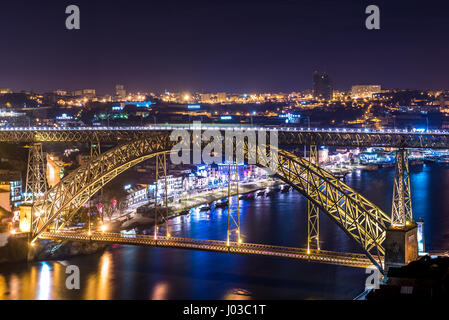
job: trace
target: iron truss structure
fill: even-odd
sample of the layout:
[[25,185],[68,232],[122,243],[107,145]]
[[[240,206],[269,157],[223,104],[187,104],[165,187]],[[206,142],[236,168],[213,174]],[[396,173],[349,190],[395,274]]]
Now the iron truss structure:
[[[434,131],[423,133],[410,132],[405,130],[390,130],[378,131],[362,129],[313,129],[291,128],[245,127],[222,127],[202,125],[202,129],[212,129],[220,131],[240,131],[244,130],[255,131],[278,131],[279,145],[303,145],[361,147],[383,147],[449,149],[449,131]],[[169,135],[171,131],[183,129],[192,130],[194,126],[184,125],[169,125],[165,126],[135,127],[91,127],[69,128],[38,127],[10,128],[0,128],[0,142],[18,143],[47,142],[97,142],[114,143],[149,138],[161,135]]]
[[[277,168],[276,176],[293,187],[307,198],[311,203],[319,208],[333,220],[347,235],[358,243],[368,257],[379,269],[383,270],[383,264],[385,252],[383,245],[386,235],[386,231],[391,222],[391,217],[374,204],[330,173],[305,159],[283,150],[279,149],[275,160]],[[266,151],[265,147],[258,145],[256,150],[247,150],[248,160],[260,163],[258,159]]]
[[[386,234],[386,229],[391,221],[390,217],[372,203],[334,176],[310,162],[286,151],[279,149],[273,160],[276,166],[277,176],[303,194],[316,206],[329,216],[353,239],[358,243],[372,262],[382,270],[384,251],[383,244]],[[121,145],[102,154],[76,170],[62,180],[34,203],[33,210],[32,229],[31,237],[33,241],[46,231],[59,232],[71,218],[74,213],[107,183],[123,172],[137,164],[152,157],[169,153],[174,143],[169,140],[169,135],[155,135],[150,138],[132,141]],[[247,161],[263,166],[267,164],[264,160],[265,146],[251,146],[249,151],[246,140],[234,143],[234,150],[244,150]]]
[[123,144],[90,160],[86,165],[80,167],[67,176],[47,192],[34,203],[33,208],[31,235],[33,240],[44,230],[51,226],[51,230],[61,230],[78,210],[97,192],[105,185],[117,176],[128,169],[141,162],[158,155],[169,152],[174,143],[170,141],[167,135],[155,136],[151,139],[142,139]]

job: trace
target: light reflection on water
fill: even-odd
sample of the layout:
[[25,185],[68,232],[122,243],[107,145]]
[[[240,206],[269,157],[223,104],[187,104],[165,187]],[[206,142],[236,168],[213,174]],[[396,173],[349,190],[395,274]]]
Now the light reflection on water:
[[50,265],[46,262],[42,262],[41,265],[40,274],[38,282],[38,294],[37,299],[40,300],[47,300],[51,299],[51,278]]
[[[65,261],[48,261],[22,265],[0,266],[0,299],[224,299],[351,299],[361,292],[366,276],[364,270],[266,257],[239,256],[208,252],[129,246],[114,246],[99,254],[75,257]],[[242,230],[247,242],[303,247],[306,242],[306,200],[300,195],[291,191],[289,194],[277,194],[273,199],[258,197],[252,201],[240,201],[241,208]],[[425,167],[421,169],[413,169],[411,178],[415,217],[423,217],[426,223],[426,243],[436,249],[448,248],[449,214],[447,204],[449,193],[449,169]],[[194,209],[191,215],[177,217],[169,222],[173,236],[187,236],[203,239],[224,239],[226,235],[227,209],[217,209],[210,213]],[[347,182],[384,210],[390,213],[393,170],[383,169],[375,172],[354,172],[347,176]],[[356,251],[357,247],[327,216],[321,215],[321,238],[323,249]],[[71,264],[79,266],[81,273],[81,290],[67,290],[65,286],[65,267]]]
[[169,289],[169,284],[166,282],[159,282],[161,283],[157,283],[154,288],[152,294],[150,298],[152,300],[166,300],[167,298],[167,293]]

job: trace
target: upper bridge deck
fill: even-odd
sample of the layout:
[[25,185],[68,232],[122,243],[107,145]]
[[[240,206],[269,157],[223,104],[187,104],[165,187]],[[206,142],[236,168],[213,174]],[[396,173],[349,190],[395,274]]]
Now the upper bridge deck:
[[[278,131],[279,145],[307,145],[312,144],[328,146],[355,147],[379,147],[449,149],[449,130],[431,130],[424,132],[415,132],[402,129],[388,129],[384,130],[332,128],[268,127],[244,126],[234,125],[222,126],[201,124],[201,129],[219,130],[223,132],[242,131]],[[161,134],[168,134],[173,130],[189,130],[198,129],[198,126],[188,125],[151,125],[153,126],[113,127],[27,127],[0,128],[0,142],[20,143],[43,142],[85,142],[98,141],[108,143],[114,143],[133,140]]]

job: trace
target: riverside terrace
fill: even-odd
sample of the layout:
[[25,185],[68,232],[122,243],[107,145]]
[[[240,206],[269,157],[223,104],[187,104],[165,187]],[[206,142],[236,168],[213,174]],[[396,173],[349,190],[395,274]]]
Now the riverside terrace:
[[[278,128],[268,127],[252,127],[235,125],[225,126],[201,125],[201,130],[236,131],[248,130],[253,131],[278,131],[279,145],[313,145],[359,147],[382,147],[449,149],[449,130],[432,130],[424,132],[417,132],[401,129],[373,130],[369,129],[321,128],[302,128],[282,127]],[[173,130],[194,130],[200,128],[193,125],[154,125],[152,126],[122,127],[65,127],[61,128],[51,127],[28,127],[0,128],[0,142],[18,143],[37,142],[104,142],[113,143],[169,134]]]

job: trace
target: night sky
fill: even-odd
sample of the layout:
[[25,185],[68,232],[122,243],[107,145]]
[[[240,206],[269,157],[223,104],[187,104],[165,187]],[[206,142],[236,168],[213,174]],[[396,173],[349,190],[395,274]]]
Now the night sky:
[[[443,1],[405,1],[401,0],[377,1],[314,0],[310,1],[247,1],[241,0],[213,1],[164,1],[108,0],[8,1],[2,0],[0,8],[0,87],[21,90],[50,91],[56,89],[73,89],[94,88],[100,93],[113,93],[115,84],[123,84],[131,91],[161,92],[165,89],[170,91],[229,92],[286,92],[312,88],[312,72],[316,69],[330,73],[337,89],[349,89],[352,84],[377,83],[388,89],[394,87],[432,89],[449,89],[449,6]],[[381,11],[381,30],[366,30],[364,9],[370,4],[377,4]],[[71,4],[79,5],[81,12],[81,30],[67,30],[65,8]]]

